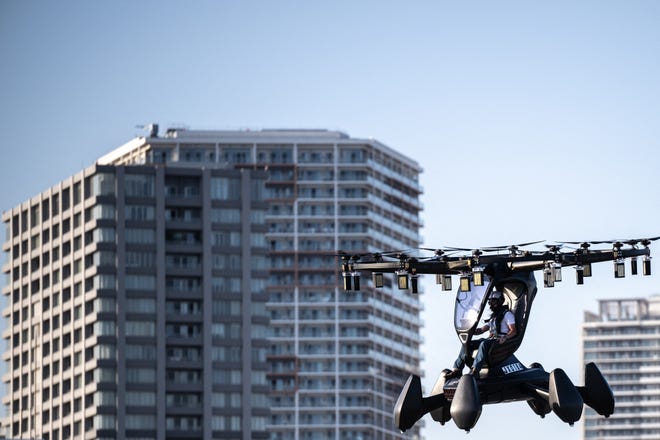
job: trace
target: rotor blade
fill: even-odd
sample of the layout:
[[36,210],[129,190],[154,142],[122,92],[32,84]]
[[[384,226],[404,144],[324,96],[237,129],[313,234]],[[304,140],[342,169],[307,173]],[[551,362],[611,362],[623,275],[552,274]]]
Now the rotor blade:
[[443,253],[440,255],[436,255],[428,257],[422,257],[417,260],[421,261],[434,261],[432,260],[438,261],[442,261],[447,258],[457,254],[459,252],[452,252],[450,253]]
[[379,254],[383,256],[406,256],[418,250],[418,249],[413,248],[409,248],[409,249],[380,252]]
[[520,243],[508,245],[496,246],[481,248],[481,250],[488,252],[494,251],[505,250],[514,250],[520,248],[518,247],[523,247],[544,242],[546,240],[540,240],[538,241],[528,242],[524,243]]
[[621,240],[622,243],[634,246],[638,244],[641,244],[646,246],[652,242],[657,240],[660,239],[660,236],[657,237],[632,239]]
[[521,247],[527,246],[544,242],[546,240],[541,240],[537,241],[529,242],[525,243],[517,244],[517,246],[523,246]]
[[547,244],[545,245],[544,245],[548,250],[554,252],[554,253],[558,253],[562,247],[562,244],[549,245]]
[[645,246],[648,246],[650,243],[659,239],[660,239],[660,236],[657,237],[649,238],[647,238],[642,240],[639,242]]
[[641,243],[645,241],[651,242],[660,239],[660,235],[656,237],[635,239],[621,239],[599,240],[571,241],[561,241],[556,243],[562,244],[566,244],[577,245],[584,247],[589,245],[606,244],[611,244],[622,243],[631,245]]
[[454,251],[458,251],[471,252],[475,250],[478,250],[478,248],[466,248],[452,247],[449,246],[444,248],[444,249]]

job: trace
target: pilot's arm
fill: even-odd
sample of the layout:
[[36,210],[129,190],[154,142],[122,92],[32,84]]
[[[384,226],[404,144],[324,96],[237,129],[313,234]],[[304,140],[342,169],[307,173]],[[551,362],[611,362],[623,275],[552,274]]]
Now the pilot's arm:
[[489,325],[487,324],[481,327],[476,329],[474,333],[476,335],[482,334],[487,331],[489,330]]

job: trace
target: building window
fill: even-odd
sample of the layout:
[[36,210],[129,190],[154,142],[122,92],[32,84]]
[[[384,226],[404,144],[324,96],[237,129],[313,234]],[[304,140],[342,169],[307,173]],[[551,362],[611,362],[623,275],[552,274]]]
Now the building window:
[[167,359],[171,361],[197,361],[202,360],[202,352],[201,348],[197,347],[183,346],[184,347],[170,346],[167,349]]
[[31,227],[35,227],[39,225],[41,219],[40,218],[40,205],[38,204],[33,206],[32,205],[30,212],[30,225]]
[[116,217],[116,211],[114,205],[104,204],[100,204],[91,208],[91,220],[102,220],[104,219],[109,220],[114,220]]
[[110,228],[104,227],[106,228],[100,228],[94,229],[92,234],[92,238],[95,243],[104,243],[102,242],[111,243],[115,242],[115,228]]
[[76,182],[73,186],[73,204],[76,205],[80,203],[82,198],[81,188],[81,184],[80,182]]
[[[201,407],[202,403],[202,398],[200,393],[167,393],[166,398],[166,402],[167,406],[171,407],[186,408],[197,408]],[[212,406],[219,406],[215,405],[212,401]]]
[[218,200],[238,200],[241,196],[241,182],[239,178],[219,177],[211,177],[211,198]]
[[127,310],[133,313],[156,313],[156,300],[152,298],[127,298]]
[[94,418],[93,427],[98,430],[105,429],[115,429],[116,419],[114,415],[96,415]]
[[167,244],[182,245],[197,245],[201,244],[201,231],[189,231],[167,230],[165,234],[165,239]]
[[169,290],[178,291],[199,291],[201,288],[201,279],[197,277],[166,277],[166,286]]
[[213,316],[241,316],[242,312],[242,305],[241,301],[217,300],[213,300]]
[[212,233],[211,241],[213,246],[230,247],[241,247],[241,233],[238,231],[218,231]]
[[212,406],[217,407],[242,408],[242,395],[239,393],[234,393],[226,392],[222,393],[218,392],[213,392],[211,398]]
[[126,368],[126,381],[129,383],[154,383],[156,379],[156,372],[155,368]]
[[166,254],[166,268],[185,269],[198,269],[201,265],[201,255],[197,254]]
[[155,243],[156,239],[155,231],[152,229],[145,229],[129,228],[125,228],[125,237],[126,243],[137,244],[151,244]]
[[212,289],[213,293],[242,293],[242,282],[241,278],[237,277],[212,277]]
[[60,208],[60,195],[57,193],[52,196],[52,203],[51,208],[52,212],[52,216],[55,216],[59,214]]
[[201,421],[201,417],[197,416],[170,416],[166,418],[166,428],[173,430],[182,430],[186,431],[191,430],[200,430],[202,427]]
[[212,361],[236,362],[240,362],[242,359],[242,346],[214,346],[211,350]]
[[70,188],[66,188],[62,190],[62,210],[63,212],[69,209],[70,207],[70,192],[71,194]]
[[166,324],[166,336],[176,338],[193,338],[200,337],[202,333],[202,329],[201,324],[191,324],[178,323],[174,324]]
[[241,334],[241,325],[237,323],[213,323],[211,329],[212,336],[216,337],[225,338],[240,339],[242,335]]
[[99,289],[116,289],[116,279],[115,275],[109,274],[101,274],[93,277],[93,288],[98,290]]
[[213,430],[232,431],[241,431],[242,429],[240,416],[213,416],[211,422],[212,428]]
[[26,209],[22,211],[21,216],[21,232],[25,233],[29,228],[29,225],[28,210]]
[[202,313],[201,301],[193,300],[181,300],[177,301],[173,300],[168,300],[166,303],[166,311],[168,314],[187,315],[197,315]]
[[211,210],[211,221],[215,223],[220,223],[224,224],[233,223],[241,223],[241,213],[240,209],[225,208],[219,209],[216,208]]
[[132,290],[155,290],[156,286],[156,277],[153,275],[126,275],[125,280],[125,288]]
[[[112,383],[116,381],[116,370],[113,368],[98,368],[92,371],[92,380],[97,383],[102,382],[108,382]],[[113,405],[115,402],[115,393],[111,392],[104,391],[95,394],[95,405]]]
[[[150,251],[127,251],[125,255],[126,255],[126,263],[125,263],[127,267],[137,267],[141,268],[154,267],[155,265],[155,253]],[[113,259],[114,261],[114,254]]]
[[[154,345],[144,344],[127,344],[125,347],[125,351],[126,359],[137,360],[156,360],[156,348]],[[126,401],[131,402],[130,399]]]
[[250,162],[252,159],[251,151],[250,148],[236,147],[223,147],[222,158],[226,163],[235,164],[244,164]]
[[99,173],[91,177],[91,196],[114,195],[115,193],[115,175],[111,173]]
[[126,336],[132,336],[151,337],[155,336],[155,322],[136,321],[128,320],[125,326]]
[[154,189],[155,185],[154,183],[155,179],[153,175],[125,174],[125,190],[126,196],[137,197],[154,197],[155,193]]
[[165,188],[166,196],[172,197],[191,198],[196,198],[200,196],[200,191],[199,178],[195,177],[175,176],[167,176],[166,179]]
[[93,331],[94,335],[101,336],[116,336],[116,326],[115,321],[96,321],[93,325]]
[[241,255],[235,254],[214,254],[213,257],[213,268],[217,269],[240,270],[242,267],[241,260]]
[[[156,417],[152,415],[140,414],[127,414],[126,416],[125,423],[126,429],[133,429],[152,430],[156,429]],[[137,394],[135,393],[127,393],[127,401],[132,405],[137,405],[136,401],[128,398],[128,394]]]
[[49,199],[44,199],[42,202],[42,209],[41,207],[42,215],[42,221],[47,221],[50,216],[50,203]]
[[155,207],[150,205],[126,205],[125,213],[126,217],[126,220],[145,221],[149,221],[154,220],[155,216]]
[[201,209],[197,208],[187,208],[174,207],[165,209],[165,219],[169,221],[180,221],[184,222],[197,221],[201,219]]

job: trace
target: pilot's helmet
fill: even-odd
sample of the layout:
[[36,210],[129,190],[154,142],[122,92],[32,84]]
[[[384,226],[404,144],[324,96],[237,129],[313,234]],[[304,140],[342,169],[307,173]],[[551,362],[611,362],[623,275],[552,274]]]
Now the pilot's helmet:
[[490,295],[489,297],[489,301],[493,300],[499,303],[501,303],[505,300],[504,299],[502,292],[494,290],[493,290]]

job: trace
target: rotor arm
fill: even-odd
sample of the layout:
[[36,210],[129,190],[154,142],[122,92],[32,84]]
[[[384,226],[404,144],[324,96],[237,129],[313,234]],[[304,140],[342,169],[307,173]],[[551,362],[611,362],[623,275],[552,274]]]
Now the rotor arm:
[[591,251],[587,253],[568,253],[562,255],[562,266],[572,266],[581,264],[602,262],[641,256],[650,256],[650,248],[637,249],[633,248],[631,249],[607,250]]
[[412,273],[423,274],[459,274],[461,271],[469,268],[469,264],[464,261],[434,262],[405,261],[403,262],[364,262],[352,264],[352,268],[356,271],[395,273],[402,270]]
[[557,258],[553,255],[549,255],[541,259],[534,257],[530,258],[526,261],[520,261],[523,259],[518,259],[510,263],[510,267],[512,271],[533,271],[542,269],[550,262],[556,262],[560,263],[562,267],[578,266],[583,264],[596,263],[641,256],[650,256],[650,251],[647,247],[642,249],[605,250],[593,251],[586,253],[577,253],[569,252],[557,254]]
[[[562,250],[560,245],[545,246],[549,249],[543,252],[533,251],[520,251],[517,246],[510,246],[506,255],[489,253],[502,251],[499,247],[473,250],[470,254],[459,255],[447,254],[442,248],[435,251],[435,256],[431,258],[413,257],[403,251],[351,255],[341,252],[342,262],[342,274],[346,290],[359,290],[360,272],[371,272],[375,287],[383,287],[383,274],[390,273],[397,275],[400,289],[407,290],[409,278],[413,293],[417,293],[417,280],[419,275],[428,274],[436,275],[436,283],[443,285],[443,290],[451,290],[451,275],[460,275],[462,283],[473,279],[475,285],[482,285],[484,273],[490,277],[500,277],[513,272],[533,272],[539,270],[544,272],[544,282],[547,278],[546,287],[552,287],[555,281],[561,281],[561,268],[575,266],[577,283],[582,284],[583,278],[591,276],[591,263],[615,261],[615,277],[620,278],[625,276],[624,259],[631,259],[631,271],[633,275],[637,274],[637,257],[643,257],[643,275],[651,275],[651,261],[649,245],[660,237],[646,239],[580,243],[580,249]],[[608,243],[612,245],[611,249],[590,249],[590,244]],[[444,248],[451,250],[465,251],[460,248]]]
[[[612,261],[621,258],[628,258],[640,256],[650,256],[650,251],[647,247],[640,249],[602,250],[594,250],[587,253],[571,252],[563,252],[555,255],[548,253],[543,254],[511,257],[507,256],[482,256],[480,262],[487,266],[496,263],[506,263],[512,271],[528,270],[542,270],[548,262],[558,261],[563,267],[575,266],[582,264]],[[420,261],[413,259],[400,261],[378,262],[357,262],[352,264],[353,270],[359,271],[393,273],[402,270],[419,274],[458,274],[471,268],[471,263],[469,259],[456,258],[445,261]]]

